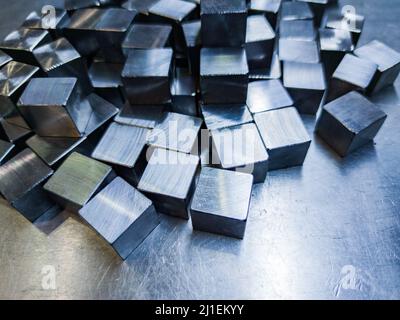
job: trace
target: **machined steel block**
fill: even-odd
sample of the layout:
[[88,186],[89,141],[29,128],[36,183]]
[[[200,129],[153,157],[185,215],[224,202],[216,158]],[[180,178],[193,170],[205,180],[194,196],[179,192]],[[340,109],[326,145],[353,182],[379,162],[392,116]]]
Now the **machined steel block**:
[[194,20],[196,21],[191,21],[183,23],[182,27],[185,40],[185,48],[186,54],[188,61],[189,68],[192,74],[197,75],[200,69],[200,57],[201,35],[201,20]]
[[130,105],[129,103],[125,103],[124,107],[123,107],[115,118],[115,122],[123,124],[146,128],[153,129],[162,118],[164,109],[164,105]]
[[273,170],[282,169],[290,167],[302,165],[304,161],[311,143],[311,140],[301,119],[298,112],[295,107],[290,107],[259,113],[254,116],[255,121],[265,146],[266,146],[269,156],[269,170]]
[[313,41],[317,40],[317,33],[312,20],[282,20],[279,25],[279,35],[280,39],[290,39],[294,40]]
[[249,109],[252,114],[281,108],[291,106],[293,105],[293,101],[286,89],[282,84],[280,80],[265,80],[261,81],[255,81],[249,83],[247,100],[247,105]]
[[199,157],[187,154],[164,149],[156,148],[153,152],[143,175],[139,183],[138,189],[143,192],[146,196],[152,200],[158,212],[185,219],[189,219],[188,206],[195,187],[195,176],[199,162]]
[[249,6],[249,14],[264,14],[273,28],[277,27],[276,26],[278,14],[281,7],[282,0],[251,0]]
[[15,145],[7,141],[1,140],[0,141],[0,165],[4,164],[6,162],[11,158],[13,157],[15,148]]
[[49,32],[45,30],[38,30],[26,28],[21,28],[9,33],[1,43],[0,41],[0,49],[2,50],[14,59],[14,60],[28,64],[37,65],[37,61],[33,54],[33,50],[37,47],[47,42],[51,39]]
[[96,94],[92,93],[84,99],[88,101],[88,102],[91,107],[91,112],[89,120],[86,125],[85,134],[87,136],[93,135],[100,129],[108,123],[118,112],[118,108],[108,101],[104,99]]
[[201,171],[198,183],[192,201],[190,210],[192,221],[193,229],[206,232],[213,233],[236,238],[243,239],[245,232],[252,190],[253,176],[249,174],[213,168],[204,167]]
[[175,68],[175,70],[171,85],[172,101],[171,111],[174,112],[192,116],[197,116],[198,114],[197,99],[196,80],[194,76],[190,74],[189,70],[182,68]]
[[293,100],[296,107],[300,113],[314,115],[316,114],[321,104],[323,103],[327,86],[323,65],[320,63],[302,63],[285,61],[284,66],[283,83]]
[[191,153],[198,154],[198,136],[203,120],[200,118],[194,117],[171,112],[165,112],[163,117],[148,136],[148,144],[153,147],[161,148],[186,153]]
[[244,45],[246,38],[247,13],[246,0],[203,0],[201,3],[201,42],[204,47],[240,47]]
[[37,48],[33,52],[33,53],[41,68],[48,77],[74,77],[78,79],[82,92],[89,93],[93,90],[88,77],[87,72],[86,62],[69,42],[64,38],[60,38],[60,39]]
[[154,104],[159,105],[168,103],[171,101],[170,78],[172,70],[172,65],[173,51],[169,48],[157,48],[153,49],[132,49],[129,54],[122,72],[122,81],[124,85],[125,94],[128,101],[132,104]]
[[82,155],[74,151],[62,164],[44,186],[44,189],[49,192],[58,203],[63,207],[75,212],[80,210],[87,202],[115,177],[115,174],[110,166],[98,161]]
[[98,61],[94,61],[89,70],[89,77],[91,85],[94,89],[95,93],[113,104],[119,108],[122,108],[124,104],[124,101],[122,93],[122,83],[121,76],[123,65],[121,64],[116,64]]
[[265,181],[268,169],[268,162],[269,156],[260,136],[257,128],[254,123],[250,123],[232,127],[213,130],[211,130],[212,142],[213,140],[212,151],[213,162],[215,165],[215,160],[218,159],[218,166],[225,169],[253,174],[254,178],[254,183],[261,183]]
[[126,259],[147,237],[159,224],[159,217],[151,201],[121,178],[117,177],[97,195],[84,206],[79,212],[80,216],[110,244],[122,259]]
[[281,64],[278,53],[277,44],[275,44],[275,46],[271,61],[269,67],[265,68],[250,70],[249,73],[249,81],[264,80],[276,79],[280,79],[282,75]]
[[92,154],[92,157],[96,159],[112,165],[116,173],[133,185],[137,186],[146,165],[146,147],[147,137],[150,133],[150,129],[114,123],[112,123],[108,128],[95,149]]
[[248,64],[250,69],[269,68],[271,62],[274,48],[275,38],[275,33],[266,18],[262,15],[252,15],[247,18],[247,22],[246,41],[245,45]]
[[202,101],[206,104],[240,104],[246,102],[248,83],[248,79],[249,71],[245,49],[237,48],[201,48],[200,71],[200,84],[202,97]]
[[317,41],[310,41],[290,39],[279,39],[279,59],[282,61],[293,61],[303,63],[316,63],[320,62],[320,52]]
[[354,56],[355,55],[347,54],[345,56],[334,73],[330,81],[326,102],[332,101],[343,95],[352,91],[357,91],[366,94],[372,93],[374,83],[376,83],[378,66],[374,62]]
[[51,212],[58,212],[59,208],[48,195],[43,188],[43,183],[53,174],[53,170],[44,163],[34,152],[27,148],[22,151],[10,160],[0,167],[0,192],[9,203],[30,221],[33,222],[45,214]]
[[7,64],[8,62],[12,61],[12,58],[8,55],[2,51],[0,49],[0,68]]
[[351,53],[354,49],[352,38],[350,32],[346,30],[330,29],[326,28],[319,30],[319,38],[321,54],[321,59],[324,65],[327,77],[331,77],[334,72],[347,53]]
[[294,1],[284,1],[282,3],[280,15],[280,20],[305,20],[310,19],[310,20],[314,19],[314,15],[308,3],[304,2]]
[[230,127],[253,122],[252,116],[245,104],[239,105],[201,105],[202,116],[203,116],[206,125],[208,130],[213,130]]
[[372,141],[377,134],[386,119],[387,115],[367,99],[357,92],[353,91],[339,98],[324,106],[316,127],[317,134],[341,156],[344,157],[359,148]]
[[398,76],[400,72],[400,53],[396,51],[380,41],[375,40],[355,50],[354,54],[359,57],[370,61],[374,63],[378,66],[377,75],[376,79],[372,85],[373,92],[377,92],[388,86],[393,85]]
[[320,26],[325,10],[328,5],[330,1],[331,0],[296,0],[298,1],[308,3],[314,15],[314,17],[315,25]]

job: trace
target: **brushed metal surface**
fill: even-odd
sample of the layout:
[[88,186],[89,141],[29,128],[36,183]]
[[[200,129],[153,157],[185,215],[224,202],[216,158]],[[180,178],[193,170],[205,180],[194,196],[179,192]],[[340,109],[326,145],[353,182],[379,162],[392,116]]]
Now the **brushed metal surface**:
[[197,7],[195,3],[193,3],[181,0],[160,0],[156,3],[150,7],[149,12],[150,14],[162,17],[180,23],[192,13]]
[[255,11],[267,12],[278,13],[279,10],[281,6],[282,0],[251,0],[250,3],[249,9]]
[[202,115],[204,119],[206,125],[209,130],[212,130],[234,126],[252,122],[253,119],[246,105],[206,105],[202,104],[201,107]]
[[136,11],[142,14],[147,15],[149,14],[149,9],[160,0],[127,0],[121,5],[126,9],[132,11]]
[[300,20],[313,19],[314,15],[308,3],[296,1],[289,2],[285,1],[282,4],[280,16],[281,21],[282,20]]
[[157,105],[155,106],[131,105],[127,102],[115,118],[115,121],[119,123],[129,125],[153,129],[163,116],[164,106]]
[[0,73],[0,95],[9,97],[13,95],[19,88],[28,82],[33,75],[40,69],[34,66],[29,65],[14,61],[12,61],[7,64],[1,68]]
[[90,201],[79,212],[80,216],[104,238],[107,242],[113,246],[123,259],[127,258],[130,253],[138,246],[159,223],[158,215],[155,211],[151,201],[121,178],[117,177]]
[[29,136],[32,132],[29,128],[22,127],[11,123],[7,120],[2,118],[0,118],[0,138],[8,141],[12,143],[19,143]]
[[298,40],[282,38],[283,39],[279,39],[279,59],[282,61],[291,61],[307,63],[318,63],[320,60],[320,54],[318,45],[316,41],[312,41]]
[[279,37],[282,39],[289,39],[309,41],[313,41],[317,39],[317,33],[312,20],[282,20],[279,25]]
[[256,81],[249,83],[248,89],[247,104],[252,114],[256,113],[276,109],[293,105],[293,101],[289,94],[285,88],[282,84],[280,80],[267,80],[263,81]]
[[42,14],[41,11],[32,11],[25,19],[25,20],[21,26],[21,27],[25,28],[34,29],[42,29],[53,30],[58,28],[67,20],[68,16],[66,11],[62,9],[56,8],[55,9],[55,15],[54,19],[56,19],[50,24],[44,24],[44,18],[46,18],[46,15]]
[[85,129],[85,135],[90,135],[107,123],[110,120],[118,113],[118,108],[114,105],[104,99],[96,94],[92,93],[87,97],[87,101],[91,107],[91,113]]
[[190,210],[191,214],[193,229],[208,232],[215,233],[242,239],[244,236],[250,202],[253,179],[252,175],[248,174],[212,168],[204,167],[201,171],[199,179],[192,201]]

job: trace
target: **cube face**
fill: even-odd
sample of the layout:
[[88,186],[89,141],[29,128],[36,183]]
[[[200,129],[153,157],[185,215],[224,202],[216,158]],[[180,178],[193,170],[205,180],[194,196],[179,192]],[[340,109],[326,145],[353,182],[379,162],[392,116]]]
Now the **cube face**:
[[187,206],[194,187],[194,178],[199,162],[199,158],[195,156],[168,150],[156,148],[153,153],[137,188],[153,201],[158,212],[187,219],[188,215]]
[[111,167],[100,162],[89,158],[78,153],[74,152],[63,163],[45,185],[44,188],[59,199],[62,204],[73,209],[79,209],[87,203],[87,202],[98,189],[105,179],[109,176],[112,171]]
[[201,2],[201,24],[202,44],[206,47],[240,47],[245,43],[246,33],[246,24],[247,12],[245,0],[206,0]]
[[106,187],[80,210],[79,213],[86,221],[90,225],[110,244],[114,247],[120,256],[124,259],[137,247],[158,224],[158,218],[151,201],[121,178],[117,177]]
[[160,0],[126,0],[122,5],[122,7],[130,11],[136,11],[144,15],[148,15],[149,13],[149,9]]
[[250,10],[256,11],[267,12],[277,14],[281,6],[282,0],[251,0],[250,5]]
[[282,61],[290,61],[306,63],[318,63],[320,60],[320,55],[318,46],[316,41],[309,41],[289,39],[279,39],[279,59]]
[[317,34],[312,20],[284,20],[280,22],[279,29],[280,39],[288,39],[308,41],[313,41],[317,39]]
[[174,75],[171,86],[172,102],[171,111],[191,116],[198,116],[197,100],[196,78],[190,73],[188,69],[176,67]]
[[148,142],[151,146],[161,148],[177,151],[184,153],[191,153],[192,151],[196,151],[198,135],[202,123],[202,119],[190,116],[169,112],[165,112],[163,117],[159,123],[155,127],[148,137]]
[[296,2],[292,1],[294,2],[284,2],[282,3],[281,14],[281,20],[300,20],[313,19],[314,15],[308,3],[302,2]]
[[118,123],[146,128],[153,129],[161,119],[163,115],[164,106],[156,105],[131,105],[127,102],[115,118],[115,121]]
[[150,14],[158,16],[178,23],[181,22],[191,15],[196,8],[196,4],[185,1],[179,0],[161,0],[156,3],[150,7],[149,12]]
[[[224,170],[204,167],[201,172],[198,184],[192,200],[191,209],[191,216],[194,229],[243,239],[247,219],[253,180],[252,175]],[[224,198],[224,202],[219,200]]]
[[32,11],[27,17],[22,25],[23,28],[36,29],[45,29],[44,26],[48,28],[49,30],[53,30],[60,26],[67,18],[67,13],[66,11],[61,9],[55,8],[55,21],[52,23],[45,24],[43,20],[46,16],[36,11]]
[[369,142],[374,138],[386,119],[387,115],[357,92],[350,92],[342,97],[324,106],[323,111],[318,122],[316,131],[332,148],[342,156],[344,156]]
[[295,166],[302,165],[311,142],[311,140],[295,107],[290,107],[256,114],[255,117],[255,121],[267,150],[270,157],[269,160],[269,170],[280,169]]
[[289,94],[282,84],[280,80],[266,80],[264,81],[256,81],[249,83],[248,91],[247,104],[252,114],[265,111],[277,109],[293,105],[293,101]]
[[202,105],[201,107],[203,116],[207,127],[210,130],[214,130],[249,123],[253,121],[253,119],[246,105]]
[[206,104],[216,104],[243,103],[246,101],[248,81],[248,69],[246,53],[244,49],[232,48],[204,48],[201,50],[200,71],[200,83],[203,102]]

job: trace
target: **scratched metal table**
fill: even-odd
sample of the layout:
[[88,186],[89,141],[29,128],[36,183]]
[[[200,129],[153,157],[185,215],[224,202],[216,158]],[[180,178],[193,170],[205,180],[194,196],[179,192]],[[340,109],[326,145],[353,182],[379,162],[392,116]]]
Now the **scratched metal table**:
[[[314,139],[304,167],[270,173],[267,182],[254,188],[246,236],[242,241],[192,231],[191,224],[178,219],[163,217],[161,224],[127,261],[123,262],[96,234],[72,215],[64,214],[65,223],[48,235],[31,224],[4,202],[0,202],[0,298],[66,299],[216,299],[220,298],[267,299],[400,299],[400,79],[395,86],[373,98],[389,116],[375,143],[342,160],[330,151],[318,138]],[[347,2],[356,4],[360,12],[368,17],[360,45],[376,38],[400,50],[400,40],[398,36],[400,9],[398,0],[355,0]],[[17,26],[30,10],[47,2],[22,0],[12,2],[1,0],[0,29],[1,37]],[[315,119],[305,118],[309,131],[312,135]],[[55,283],[45,275],[52,275],[55,270]]]

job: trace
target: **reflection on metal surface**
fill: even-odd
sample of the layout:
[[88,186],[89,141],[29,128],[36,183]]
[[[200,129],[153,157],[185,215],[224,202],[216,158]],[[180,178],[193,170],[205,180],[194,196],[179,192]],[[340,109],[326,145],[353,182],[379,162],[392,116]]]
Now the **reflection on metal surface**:
[[2,140],[0,140],[0,165],[9,160],[10,155],[15,147],[12,143]]
[[151,105],[131,105],[127,102],[115,118],[116,122],[129,125],[153,129],[163,116],[164,106],[160,105],[153,106]]
[[0,69],[4,65],[11,61],[12,59],[11,57],[2,51],[0,49]]
[[202,103],[201,107],[202,115],[204,119],[206,126],[210,130],[220,129],[252,122],[253,119],[246,105],[203,105]]
[[196,78],[192,75],[191,75],[187,69],[181,68],[176,67],[175,70],[171,85],[172,102],[171,111],[187,115],[193,116],[197,116],[198,112],[196,92]]
[[215,233],[242,239],[244,236],[248,215],[253,179],[252,175],[248,174],[212,168],[203,167],[201,172],[191,205],[190,211],[193,225],[193,229],[208,232]]
[[[48,14],[44,14],[38,11],[32,11],[26,18],[22,25],[23,28],[36,29],[42,29],[53,30],[59,28],[68,18],[67,12],[61,9],[55,8],[54,17],[49,17]],[[55,19],[49,25],[45,25],[46,19]]]
[[289,20],[302,20],[313,19],[314,15],[310,8],[308,3],[296,1],[291,2],[283,1],[281,11],[281,15],[280,19],[288,21]]
[[291,61],[307,63],[318,63],[320,60],[320,54],[318,45],[316,41],[306,41],[302,40],[286,39],[284,38],[279,40],[279,59],[282,61]]
[[121,5],[126,9],[132,11],[136,11],[142,14],[147,15],[149,14],[149,9],[160,0],[127,0]]

